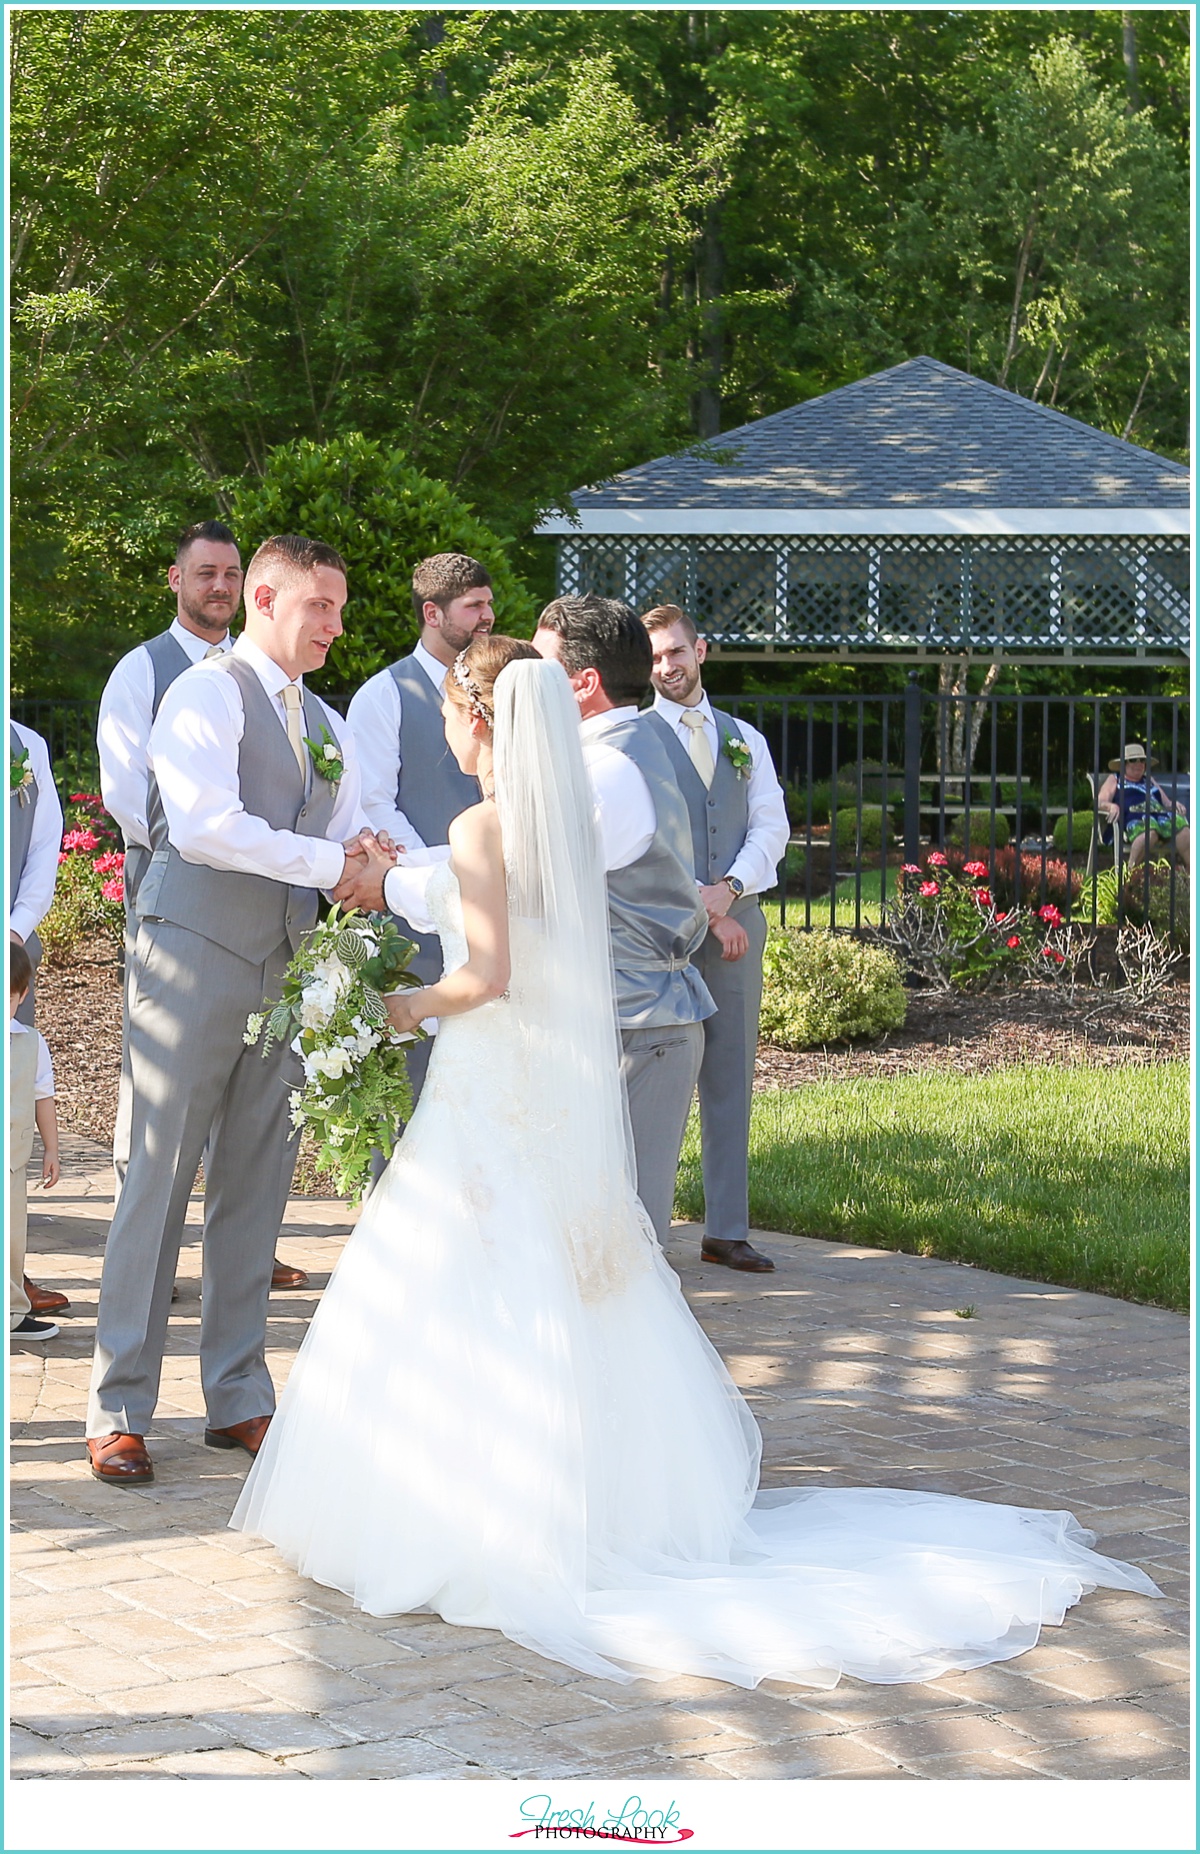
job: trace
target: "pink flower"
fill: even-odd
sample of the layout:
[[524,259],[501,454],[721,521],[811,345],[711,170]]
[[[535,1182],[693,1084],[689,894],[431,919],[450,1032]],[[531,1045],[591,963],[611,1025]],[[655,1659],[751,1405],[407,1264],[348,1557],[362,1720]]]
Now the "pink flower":
[[986,878],[988,874],[987,866],[983,862],[975,861],[963,865],[963,873],[969,877]]
[[116,876],[101,885],[101,893],[104,899],[112,902],[123,903],[124,899],[124,882],[122,876]]
[[904,875],[920,874],[921,870],[919,865],[903,864],[900,873]]
[[1056,963],[1060,965],[1064,963],[1064,954],[1056,949],[1045,945],[1041,950],[1042,956],[1051,959]]
[[88,828],[69,831],[65,834],[62,841],[62,848],[68,852],[81,851],[89,853],[99,847],[100,839]]
[[60,851],[58,855],[58,863],[60,866],[68,861],[69,857],[66,852]]
[[929,854],[927,858],[928,865],[932,867],[943,867],[947,866],[947,858],[942,852],[934,851]]
[[69,802],[75,804],[76,803],[89,804],[101,804],[102,800],[99,794],[80,793],[70,794]]
[[1009,949],[1014,949],[1019,948],[1021,944],[1021,940],[1019,935],[1012,935],[1007,939],[1006,944]]
[[926,881],[919,886],[919,895],[924,898],[929,898],[936,897],[940,892],[939,886],[936,882],[930,881]]
[[1047,903],[1038,910],[1038,919],[1052,927],[1059,927],[1062,923],[1062,916],[1059,910],[1052,904]]
[[104,875],[109,875],[123,872],[124,858],[123,853],[110,851],[95,859],[92,866],[96,873]]

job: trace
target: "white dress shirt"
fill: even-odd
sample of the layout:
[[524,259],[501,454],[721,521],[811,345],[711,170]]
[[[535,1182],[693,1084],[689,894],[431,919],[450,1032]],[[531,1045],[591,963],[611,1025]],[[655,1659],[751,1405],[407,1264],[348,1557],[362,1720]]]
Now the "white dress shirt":
[[[106,808],[120,826],[126,846],[148,847],[147,794],[149,774],[148,746],[153,717],[154,674],[152,661],[143,643],[120,659],[111,674],[101,697],[97,727],[101,792]],[[204,660],[211,641],[186,629],[176,617],[168,629],[192,664]],[[223,654],[233,647],[228,632],[218,646]]]
[[[423,838],[396,804],[401,761],[402,696],[394,678],[388,668],[370,678],[351,700],[346,719],[355,742],[362,783],[362,807],[374,832],[386,832],[407,850],[425,848]],[[418,641],[412,655],[441,699],[448,670]]]
[[[790,836],[785,800],[766,740],[761,733],[738,718],[738,727],[750,751],[752,764],[749,775],[747,833],[743,844],[729,869],[719,872],[740,880],[747,894],[759,894],[775,885],[778,865],[785,853]],[[686,751],[691,730],[682,722],[686,707],[655,694],[654,710],[673,726]],[[722,748],[709,696],[702,694],[700,703],[693,705],[705,718],[705,733],[716,764]]]
[[[238,682],[215,661],[199,663],[181,674],[166,692],[150,736],[149,755],[166,816],[171,842],[186,861],[216,868],[256,874],[299,886],[331,889],[340,881],[346,859],[341,845],[365,826],[360,804],[360,783],[352,739],[340,717],[330,712],[329,724],[342,752],[344,770],[324,840],[270,827],[265,820],[244,810],[239,790],[238,749],[245,723]],[[290,679],[278,665],[243,634],[233,651],[255,670],[286,735],[286,713],[280,693]]]
[[20,723],[13,722],[12,726],[29,755],[28,762],[37,790],[37,796],[28,848],[9,916],[9,926],[24,942],[34,933],[53,901],[63,829],[63,813],[52,775],[46,742],[36,732]]
[[55,1097],[55,1084],[51,1056],[44,1037],[39,1031],[14,1019],[10,1019],[10,1035],[27,1034],[36,1036],[38,1050],[34,1086],[34,1102]]
[[580,721],[581,744],[595,803],[595,814],[606,872],[628,867],[648,850],[658,825],[651,792],[641,771],[630,758],[603,740],[605,730],[638,714],[636,706],[619,706]]

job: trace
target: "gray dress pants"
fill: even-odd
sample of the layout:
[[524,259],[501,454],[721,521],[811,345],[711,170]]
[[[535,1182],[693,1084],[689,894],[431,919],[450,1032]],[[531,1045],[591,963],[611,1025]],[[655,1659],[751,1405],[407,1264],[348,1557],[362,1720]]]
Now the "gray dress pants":
[[642,1028],[622,1028],[622,1072],[627,1092],[635,1155],[637,1190],[660,1242],[665,1242],[670,1227],[680,1149],[704,1048],[704,1025],[699,1022]]
[[278,990],[291,950],[284,942],[261,963],[250,963],[183,927],[153,919],[140,924],[128,991],[131,1098],[129,1163],[105,1250],[87,1427],[88,1436],[147,1431],[156,1405],[172,1288],[187,1204],[207,1139],[200,1363],[209,1425],[222,1428],[274,1411],[274,1392],[265,1359],[265,1331],[274,1248],[294,1168],[296,1136],[291,1128],[288,1093],[300,1080],[299,1064],[289,1049],[276,1043],[268,1057],[243,1041],[247,1016]]
[[757,902],[735,906],[732,916],[749,936],[749,950],[739,961],[722,960],[719,943],[710,932],[693,960],[719,1009],[702,1026],[705,1047],[698,1080],[706,1236],[716,1241],[745,1241],[749,1235],[748,1186],[748,1149],[751,1103],[762,989],[762,965],[768,924]]

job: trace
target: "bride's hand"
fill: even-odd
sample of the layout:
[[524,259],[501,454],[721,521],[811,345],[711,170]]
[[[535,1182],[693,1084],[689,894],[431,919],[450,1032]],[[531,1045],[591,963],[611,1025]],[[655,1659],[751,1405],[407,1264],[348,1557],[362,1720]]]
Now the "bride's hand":
[[401,1033],[409,1033],[418,1028],[425,1013],[423,1007],[424,987],[407,989],[387,995],[384,1002],[392,1028]]

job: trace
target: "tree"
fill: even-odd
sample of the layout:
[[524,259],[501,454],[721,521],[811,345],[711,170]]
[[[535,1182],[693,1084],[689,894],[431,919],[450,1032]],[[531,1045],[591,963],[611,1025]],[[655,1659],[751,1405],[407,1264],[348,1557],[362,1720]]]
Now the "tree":
[[509,542],[495,535],[449,487],[415,470],[401,454],[355,432],[321,444],[305,439],[269,451],[260,477],[243,477],[231,489],[231,513],[238,532],[256,546],[271,533],[298,532],[318,537],[337,549],[347,561],[349,589],[346,628],[320,681],[333,691],[352,689],[414,646],[418,633],[411,592],[412,569],[419,560],[437,552],[462,552],[480,560],[491,570],[498,629],[517,635],[529,635],[536,614],[531,596],[508,564]]

